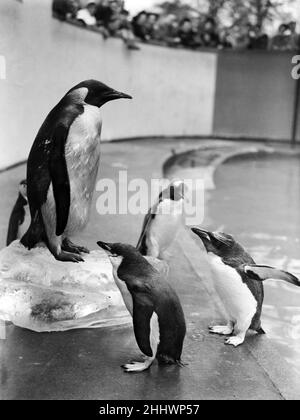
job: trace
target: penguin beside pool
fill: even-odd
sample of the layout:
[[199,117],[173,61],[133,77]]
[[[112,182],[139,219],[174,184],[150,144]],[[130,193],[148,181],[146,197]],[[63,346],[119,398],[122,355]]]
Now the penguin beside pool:
[[226,340],[225,343],[237,347],[243,343],[248,329],[252,329],[260,334],[264,334],[261,324],[261,317],[264,294],[263,281],[269,279],[277,279],[282,280],[300,287],[300,282],[298,278],[288,272],[271,267],[260,265],[256,265],[253,259],[244,249],[232,236],[225,233],[217,232],[211,232],[197,228],[192,228],[192,230],[201,240],[208,254],[209,262],[212,269],[213,279],[215,288],[226,310],[228,317],[228,324],[225,326],[214,326],[209,328],[211,333],[223,335],[234,335]]
[[132,246],[124,244],[113,244],[98,242],[99,246],[106,251],[112,263],[114,279],[122,295],[125,304],[133,319],[134,332],[138,346],[145,356],[143,362],[135,362],[122,366],[126,372],[141,372],[149,368],[155,359],[164,364],[176,364],[181,365],[181,354],[186,331],[186,327],[184,315],[180,301],[176,293],[166,280],[163,266],[161,271],[158,266],[155,267]]
[[180,227],[184,225],[184,199],[186,187],[183,181],[175,180],[161,192],[156,203],[150,208],[148,213],[145,217],[141,235],[138,241],[137,248],[141,254],[162,259],[166,258],[166,252],[167,250],[175,239]]
[[9,246],[10,244],[21,236],[20,232],[21,228],[24,224],[26,217],[26,212],[28,204],[27,193],[27,184],[26,180],[22,180],[19,185],[19,191],[17,200],[12,210],[9,221],[8,228],[6,245]]
[[27,188],[31,217],[31,223],[27,232],[21,240],[22,244],[29,249],[33,248],[38,242],[45,241],[49,249],[57,260],[75,262],[83,261],[80,252],[88,252],[88,249],[72,244],[68,237],[81,231],[87,225],[99,165],[100,153],[100,139],[102,123],[100,109],[106,102],[123,98],[131,99],[131,96],[117,91],[96,80],[87,80],[73,87],[51,111],[40,128],[31,150],[27,165]]

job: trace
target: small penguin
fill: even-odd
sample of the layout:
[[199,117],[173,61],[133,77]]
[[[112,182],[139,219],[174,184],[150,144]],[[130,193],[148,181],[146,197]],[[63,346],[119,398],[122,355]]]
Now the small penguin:
[[71,89],[53,109],[46,118],[37,135],[31,150],[27,165],[27,181],[28,199],[31,216],[31,225],[21,241],[24,246],[31,249],[40,241],[44,241],[55,258],[61,261],[79,262],[83,260],[80,254],[84,252],[90,252],[86,248],[75,245],[70,241],[69,237],[83,230],[88,222],[95,184],[98,171],[100,155],[100,141],[102,122],[99,108],[109,101],[123,98],[132,99],[129,95],[117,91],[96,80],[88,80],[82,82]]
[[226,340],[225,344],[232,345],[236,347],[240,345],[244,342],[247,331],[251,329],[260,334],[266,334],[261,326],[261,316],[264,297],[264,292],[263,281],[269,279],[277,279],[285,281],[296,286],[300,286],[300,282],[298,278],[287,272],[272,267],[261,265],[256,265],[253,259],[235,239],[229,234],[218,232],[210,232],[197,228],[192,228],[192,231],[201,239],[208,254],[209,263],[212,269],[213,279],[215,288],[226,310],[228,317],[228,324],[225,326],[216,326],[208,327],[211,333],[222,335],[234,335]]
[[20,238],[20,230],[25,221],[26,215],[26,210],[28,205],[27,194],[27,185],[26,180],[22,180],[19,185],[19,192],[17,200],[13,208],[9,221],[7,237],[6,245],[8,246],[14,241]]
[[167,251],[175,239],[181,225],[184,226],[184,197],[186,186],[183,181],[177,180],[171,183],[166,189],[161,192],[156,203],[149,209],[148,213],[145,217],[142,229],[142,232],[136,248],[143,256],[151,256],[155,258],[164,259],[168,258]]
[[133,319],[134,332],[138,346],[145,356],[143,362],[135,362],[122,366],[126,372],[141,372],[149,368],[155,359],[164,364],[176,364],[181,365],[181,354],[186,331],[186,325],[183,310],[179,299],[176,293],[166,280],[165,276],[164,265],[153,264],[140,254],[134,247],[124,244],[113,244],[98,242],[99,246],[109,254],[113,269],[114,280],[122,295],[125,304]]

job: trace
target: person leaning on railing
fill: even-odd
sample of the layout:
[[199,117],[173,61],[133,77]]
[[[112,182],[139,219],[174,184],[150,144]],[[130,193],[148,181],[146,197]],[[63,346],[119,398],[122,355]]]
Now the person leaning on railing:
[[52,5],[52,12],[53,16],[60,20],[75,19],[76,17],[77,12],[79,8],[79,4],[78,1],[74,0],[53,0]]
[[296,32],[296,28],[294,22],[291,22],[291,24],[281,24],[279,27],[277,35],[275,35],[271,42],[271,49],[274,50],[286,51],[288,50],[290,51],[297,50],[299,45],[299,40],[298,36]]
[[86,7],[79,9],[76,16],[77,21],[81,23],[84,27],[85,26],[91,27],[96,26],[97,23],[95,15],[96,11],[96,4],[93,0],[86,5]]

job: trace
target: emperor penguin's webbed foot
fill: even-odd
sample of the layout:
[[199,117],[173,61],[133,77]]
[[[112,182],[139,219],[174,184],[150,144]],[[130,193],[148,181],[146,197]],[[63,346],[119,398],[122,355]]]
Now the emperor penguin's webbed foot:
[[80,246],[76,245],[73,243],[67,238],[65,238],[62,243],[62,250],[65,251],[69,253],[79,254],[84,253],[89,254],[90,252],[87,248]]
[[57,259],[56,260],[64,262],[71,262],[75,263],[84,262],[84,260],[80,255],[73,253],[62,251],[58,254],[57,254],[53,256]]

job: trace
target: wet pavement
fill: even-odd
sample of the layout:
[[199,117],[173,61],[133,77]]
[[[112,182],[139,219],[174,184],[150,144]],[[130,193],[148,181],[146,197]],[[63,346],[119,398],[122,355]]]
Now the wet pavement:
[[[300,382],[299,375],[284,358],[286,350],[279,353],[276,349],[276,338],[249,335],[246,344],[237,349],[225,346],[223,338],[208,335],[207,326],[213,321],[222,321],[222,310],[210,287],[209,272],[203,255],[188,232],[183,230],[172,249],[170,280],[181,298],[187,322],[188,329],[183,352],[183,361],[187,363],[186,367],[160,367],[155,364],[148,372],[132,375],[125,374],[120,367],[123,363],[135,358],[140,354],[131,328],[110,328],[95,330],[81,330],[64,333],[38,334],[12,326],[7,327],[8,339],[0,342],[0,399],[209,399],[291,399],[300,397]],[[142,177],[147,180],[161,177],[163,164],[175,148],[176,152],[194,149],[199,146],[199,141],[155,141],[108,143],[102,145],[102,161],[100,173],[101,178],[110,178],[118,181],[118,171],[128,168],[128,180]],[[80,242],[93,249],[97,240],[136,243],[142,225],[143,215],[110,215],[100,216],[96,211],[96,202],[99,196],[96,191],[90,225],[80,238]],[[239,226],[244,226],[244,233],[251,226],[246,223],[250,211],[243,216],[228,205],[223,214],[218,201],[224,194],[224,188],[231,194],[230,186],[219,171],[227,170],[229,166],[223,165],[216,172],[217,190],[210,192],[212,198],[208,203],[208,224],[228,227],[233,233],[240,234]],[[0,189],[4,198],[0,203],[0,229],[1,247],[4,246],[8,218],[19,180],[24,177],[26,167],[22,166],[0,175]],[[239,180],[240,188],[247,179],[247,169],[243,179],[239,170],[232,177]],[[253,236],[253,244],[262,244],[261,237]],[[256,235],[266,232],[261,228],[254,231]],[[266,301],[267,305],[275,304],[268,296]],[[292,223],[291,214],[284,218]],[[247,245],[247,241],[241,235],[241,241]],[[286,210],[297,204],[287,205]],[[226,174],[230,179],[231,170]],[[289,356],[293,359],[293,350]]]

